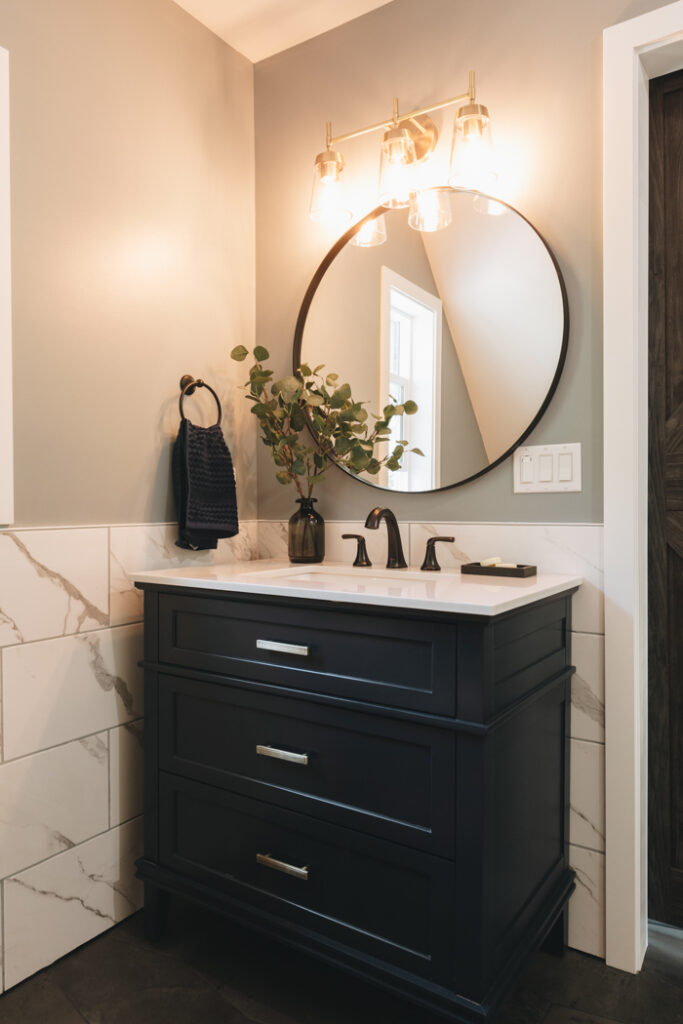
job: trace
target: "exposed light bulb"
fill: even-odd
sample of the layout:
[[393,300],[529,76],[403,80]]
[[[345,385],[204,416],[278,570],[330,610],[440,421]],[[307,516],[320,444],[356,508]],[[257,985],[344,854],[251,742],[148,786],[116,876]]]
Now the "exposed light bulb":
[[414,191],[414,169],[417,159],[414,141],[406,128],[396,125],[384,133],[381,148],[379,188],[379,203],[389,208],[403,207],[409,204],[411,191]]
[[343,156],[337,150],[329,149],[317,155],[315,162],[313,183],[309,208],[309,216],[315,222],[338,228],[347,225],[351,218],[351,211],[345,206],[340,178],[344,165]]
[[410,207],[408,220],[410,227],[423,232],[434,232],[447,227],[452,222],[452,214],[448,191],[438,188],[430,188],[411,194]]
[[358,247],[367,248],[383,244],[387,238],[386,224],[384,215],[382,214],[364,222],[352,239],[350,243]]
[[495,183],[498,177],[495,169],[489,117],[487,108],[479,104],[471,103],[458,109],[455,119],[451,152],[449,182],[453,187],[472,189],[487,192]]

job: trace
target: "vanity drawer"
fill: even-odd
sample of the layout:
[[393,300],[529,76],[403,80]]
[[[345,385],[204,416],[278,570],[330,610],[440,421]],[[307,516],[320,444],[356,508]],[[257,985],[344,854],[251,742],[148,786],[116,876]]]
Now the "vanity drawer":
[[252,692],[223,685],[163,675],[159,677],[159,760],[161,769],[261,799],[375,835],[446,856],[452,855],[454,839],[454,806],[455,736],[449,731],[326,706],[292,698]]
[[284,686],[405,708],[453,715],[456,703],[456,627],[450,623],[399,615],[388,616],[367,608],[361,615],[346,609],[328,611],[302,603],[254,601],[224,597],[194,597],[161,592],[159,596],[159,658],[160,662]]
[[160,863],[286,921],[368,954],[428,976],[443,974],[454,953],[450,934],[453,918],[454,867],[450,862],[241,796],[161,773],[160,782]]

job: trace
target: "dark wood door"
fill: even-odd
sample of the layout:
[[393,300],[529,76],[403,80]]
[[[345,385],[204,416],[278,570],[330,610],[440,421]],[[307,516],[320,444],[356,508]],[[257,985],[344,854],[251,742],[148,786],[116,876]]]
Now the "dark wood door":
[[649,912],[652,919],[683,927],[683,249],[683,71],[679,71],[650,82],[650,242],[649,469]]

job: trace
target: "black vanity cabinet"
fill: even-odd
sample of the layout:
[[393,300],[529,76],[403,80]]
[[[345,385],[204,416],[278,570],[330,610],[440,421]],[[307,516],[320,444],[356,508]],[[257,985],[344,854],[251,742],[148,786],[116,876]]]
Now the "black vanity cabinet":
[[151,933],[160,929],[170,893],[196,900],[231,919],[383,986],[456,1022],[490,1019],[529,956],[546,938],[560,949],[565,942],[566,904],[574,883],[568,863],[568,824],[571,590],[494,617],[408,610],[145,584],[146,850],[137,870],[144,882],[147,923]]

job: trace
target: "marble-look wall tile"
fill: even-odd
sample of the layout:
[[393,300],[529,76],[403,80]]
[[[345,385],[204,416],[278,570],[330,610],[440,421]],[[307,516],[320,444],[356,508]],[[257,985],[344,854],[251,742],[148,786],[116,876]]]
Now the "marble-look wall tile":
[[604,657],[604,637],[596,634],[572,633],[572,662],[576,668],[576,672],[572,679],[572,701],[571,734],[574,738],[600,742],[604,742],[605,700]]
[[3,706],[5,759],[18,757],[122,724],[140,717],[143,713],[142,674],[137,662],[142,656],[142,626],[132,625],[3,649]]
[[605,749],[603,744],[578,740],[571,740],[570,771],[570,844],[604,852],[605,838]]
[[287,558],[288,544],[287,521],[270,521],[262,520],[258,522],[257,551],[259,559]]
[[117,625],[139,621],[142,617],[143,597],[142,592],[136,589],[128,574],[136,570],[157,569],[247,561],[257,557],[257,523],[250,521],[240,522],[240,533],[234,538],[220,540],[215,550],[191,552],[176,547],[177,528],[175,524],[116,526],[110,528],[110,603],[111,625]]
[[78,528],[47,530],[0,531],[0,646],[17,644],[45,638],[55,637],[109,625],[107,528]]
[[142,719],[111,730],[109,734],[110,758],[110,826],[114,826],[142,814],[143,810],[143,768],[144,724]]
[[573,629],[579,632],[600,634],[604,632],[603,526],[597,525],[553,524],[442,523],[438,524],[411,524],[411,561],[416,565],[420,564],[427,538],[437,534],[454,535],[455,544],[439,546],[439,560],[443,568],[455,568],[464,562],[476,561],[498,554],[504,561],[536,564],[540,572],[574,574],[582,576],[584,581],[573,599]]
[[142,885],[134,876],[134,863],[142,849],[142,830],[139,818],[4,880],[5,987],[11,987],[136,911],[142,904]]
[[576,888],[569,902],[569,946],[601,958],[605,957],[605,858],[604,854],[582,848],[570,846],[570,863],[576,874]]
[[106,733],[101,733],[0,765],[0,821],[2,825],[2,840],[0,844],[0,877],[5,877],[75,845],[109,828],[108,812],[108,738]]

